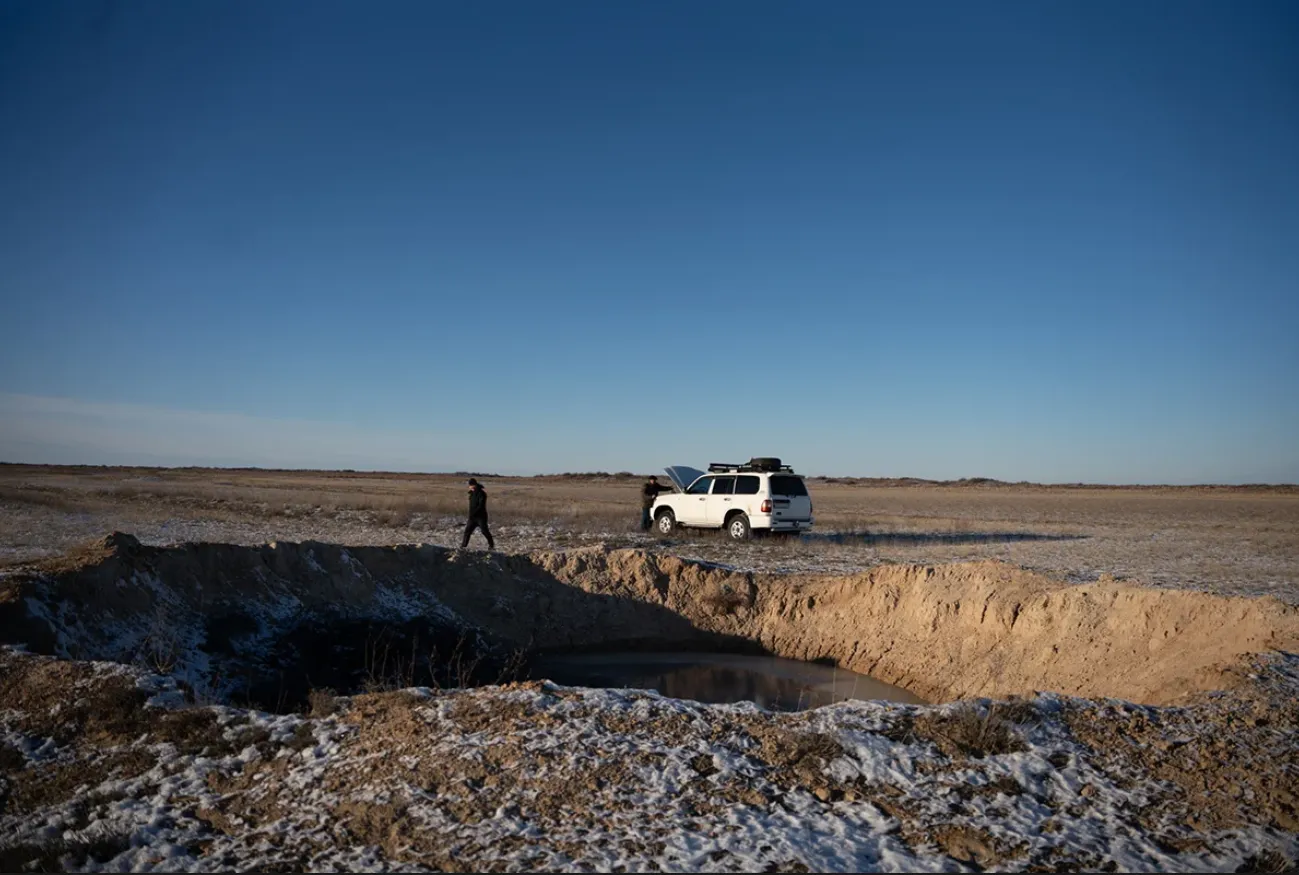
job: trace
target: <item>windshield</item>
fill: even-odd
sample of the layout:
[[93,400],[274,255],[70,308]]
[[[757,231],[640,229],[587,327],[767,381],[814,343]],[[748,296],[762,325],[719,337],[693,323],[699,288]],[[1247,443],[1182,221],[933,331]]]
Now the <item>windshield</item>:
[[700,478],[693,483],[688,490],[688,494],[695,495],[699,495],[708,494],[713,478],[708,476]]
[[808,492],[804,483],[800,477],[792,475],[773,475],[770,479],[770,490],[772,495],[785,496],[807,496]]

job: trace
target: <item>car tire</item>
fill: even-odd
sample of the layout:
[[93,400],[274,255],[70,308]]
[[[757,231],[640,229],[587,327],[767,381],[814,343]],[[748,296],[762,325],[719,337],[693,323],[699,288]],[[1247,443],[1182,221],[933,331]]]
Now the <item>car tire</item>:
[[750,525],[747,515],[740,513],[727,520],[726,529],[728,535],[732,540],[741,541],[749,540],[752,535],[752,531]]
[[676,526],[675,515],[671,509],[664,509],[657,514],[655,521],[655,528],[659,535],[665,537],[670,536],[675,532]]

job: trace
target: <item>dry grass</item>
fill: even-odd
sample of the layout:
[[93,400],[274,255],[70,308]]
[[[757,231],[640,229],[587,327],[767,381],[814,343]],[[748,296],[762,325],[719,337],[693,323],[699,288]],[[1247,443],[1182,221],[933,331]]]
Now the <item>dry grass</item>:
[[[1290,546],[1298,546],[1294,524],[1299,511],[1299,490],[1294,487],[1048,487],[1033,485],[944,485],[899,481],[910,485],[884,486],[839,478],[810,480],[819,524],[834,530],[875,534],[891,532],[992,532],[1027,526],[1048,532],[1067,532],[1108,517],[1134,518],[1152,529],[1173,522],[1207,525],[1256,525],[1262,533],[1283,535]],[[64,468],[0,464],[0,501],[78,511],[124,509],[156,514],[189,510],[215,516],[269,518],[371,511],[396,526],[416,517],[463,516],[468,505],[462,475],[387,474],[203,469]],[[640,477],[617,474],[547,476],[528,478],[487,477],[492,517],[501,523],[635,521]]]
[[946,711],[925,712],[918,716],[910,726],[910,734],[916,738],[932,742],[944,755],[954,759],[979,758],[1019,752],[1027,748],[1017,727],[1036,720],[1037,716],[1029,704],[1020,702],[993,703],[985,707],[973,702],[966,702]]
[[[117,674],[94,676],[83,664],[0,654],[0,700],[23,715],[14,725],[22,732],[36,737],[51,738],[61,745],[88,743],[101,746],[129,745],[145,735],[174,745],[184,754],[229,754],[257,740],[251,736],[228,739],[215,711],[204,707],[164,711],[143,708],[147,695],[135,686],[132,676]],[[77,699],[67,700],[67,686],[75,681],[86,681]]]
[[[195,512],[218,518],[265,519],[368,513],[387,525],[404,526],[419,518],[461,517],[468,508],[463,475],[349,474],[330,472],[272,472],[207,469],[69,469],[52,467],[4,465],[0,467],[0,501],[48,507],[66,511],[128,510],[144,514]],[[586,478],[486,478],[492,520],[503,523],[596,522],[615,518],[625,523],[638,500],[639,478],[620,475]]]
[[335,713],[338,707],[337,693],[329,688],[322,688],[309,691],[308,700],[309,716],[315,718],[327,717]]
[[1284,854],[1272,849],[1268,849],[1247,859],[1238,871],[1245,872],[1272,873],[1284,873],[1297,871],[1296,867]]
[[[743,547],[711,535],[690,532],[672,540],[674,551],[736,566],[840,571],[893,562],[926,564],[993,558],[1073,581],[1093,580],[1104,574],[1156,585],[1206,588],[1227,593],[1273,593],[1299,603],[1299,490],[1295,487],[1049,487],[970,480],[953,483],[811,479],[817,522],[812,538],[755,541]],[[259,543],[264,539],[313,539],[349,543],[389,543],[425,540],[452,545],[468,508],[463,475],[199,469],[84,468],[0,465],[0,562],[44,557],[117,528],[156,543],[195,538]],[[512,478],[481,475],[489,494],[492,521],[507,551],[562,548],[589,535],[624,547],[657,542],[638,533],[640,477],[614,474]]]

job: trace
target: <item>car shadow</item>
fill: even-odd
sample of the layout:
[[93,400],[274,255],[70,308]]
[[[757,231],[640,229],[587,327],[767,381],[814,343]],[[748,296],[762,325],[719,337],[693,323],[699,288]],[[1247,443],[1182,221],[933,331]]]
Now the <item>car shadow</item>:
[[800,543],[852,546],[961,545],[1041,541],[1070,541],[1088,539],[1091,535],[1026,532],[886,532],[876,533],[860,531],[841,532],[809,533],[797,536]]

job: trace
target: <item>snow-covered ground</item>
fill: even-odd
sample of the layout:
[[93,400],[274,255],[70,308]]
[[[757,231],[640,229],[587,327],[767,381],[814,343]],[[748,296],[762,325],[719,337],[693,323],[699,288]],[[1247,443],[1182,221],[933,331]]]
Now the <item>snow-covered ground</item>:
[[[311,871],[968,871],[972,870],[1231,871],[1250,866],[1278,871],[1299,853],[1293,817],[1295,662],[1279,658],[1263,668],[1250,691],[1179,710],[1043,697],[1006,706],[984,702],[928,707],[849,702],[799,714],[769,714],[750,705],[706,706],[641,692],[570,689],[543,683],[442,693],[416,689],[317,702],[315,717],[213,708],[165,711],[180,698],[169,681],[106,664],[73,663],[5,654],[5,678],[43,679],[44,692],[6,701],[0,720],[7,805],[0,820],[0,862],[105,871],[198,871],[299,868]],[[1223,757],[1194,773],[1177,771],[1175,755],[1151,765],[1151,749]],[[160,709],[141,718],[119,704],[134,685]],[[1256,707],[1280,695],[1292,704],[1260,722]],[[79,696],[90,701],[99,717],[78,710]]]
[[[485,616],[535,632],[541,612],[520,607],[559,598],[587,574],[650,598],[664,566],[673,566],[708,613],[671,615],[734,618],[708,599],[708,576],[734,577],[659,557],[595,550],[517,557],[413,547],[382,549],[309,543],[253,549],[208,544],[158,552],[118,535],[33,573],[9,572],[0,603],[7,639],[57,656],[0,650],[0,870],[221,871],[233,869],[352,870],[808,871],[1024,869],[1041,870],[1281,871],[1299,852],[1299,657],[1281,654],[1213,670],[1215,692],[1178,708],[1040,695],[1030,700],[923,705],[847,702],[796,714],[766,712],[751,704],[709,706],[638,691],[564,688],[545,681],[465,690],[406,689],[408,674],[372,670],[322,684],[321,672],[340,660],[336,649],[297,650],[358,635],[367,615],[394,624],[434,616],[459,639]],[[309,675],[299,698],[245,697],[281,714],[233,708],[231,680],[263,666],[284,686],[288,662],[270,658],[272,641],[283,641]],[[517,605],[484,590],[484,573],[512,569]],[[297,634],[301,618],[321,609],[339,621]],[[988,592],[1004,595],[1021,573],[1013,570]],[[810,611],[812,598],[767,597]],[[801,586],[797,579],[766,578],[772,590]],[[1032,626],[1017,601],[1009,625]],[[1281,606],[1251,604],[1283,618],[1294,613]],[[954,569],[914,569],[928,581]],[[159,660],[147,657],[154,640],[167,643]],[[366,694],[338,697],[327,686]]]

